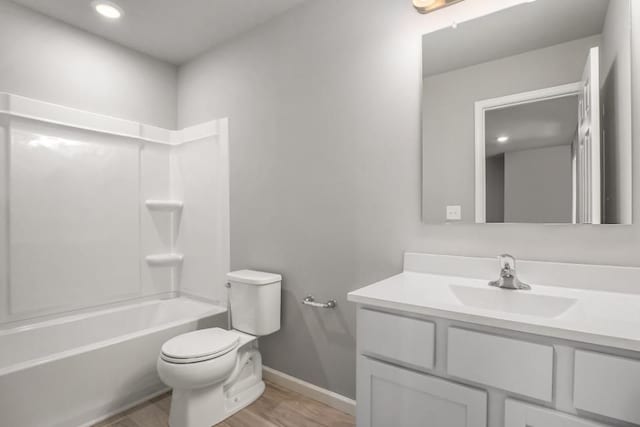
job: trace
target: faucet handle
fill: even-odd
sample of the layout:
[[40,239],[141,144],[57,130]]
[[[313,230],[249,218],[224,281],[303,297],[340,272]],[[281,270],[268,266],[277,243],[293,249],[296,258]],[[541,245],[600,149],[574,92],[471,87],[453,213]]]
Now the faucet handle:
[[500,262],[500,271],[502,276],[515,276],[516,272],[516,258],[512,255],[507,254],[503,254],[498,257],[498,261]]
[[506,268],[515,269],[516,262],[516,258],[513,256],[509,254],[502,254],[498,256],[499,263],[501,268]]
[[529,290],[532,288],[527,284],[522,282],[517,278],[515,268],[516,261],[515,257],[509,254],[503,254],[498,257],[500,265],[500,276],[498,280],[489,282],[489,286],[494,286],[502,289],[517,290]]

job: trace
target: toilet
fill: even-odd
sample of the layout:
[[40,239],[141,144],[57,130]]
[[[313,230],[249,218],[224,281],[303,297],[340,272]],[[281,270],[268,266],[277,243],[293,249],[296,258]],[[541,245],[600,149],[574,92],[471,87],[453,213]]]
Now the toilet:
[[163,382],[173,390],[169,421],[170,427],[210,427],[222,421],[256,400],[263,393],[265,386],[262,380],[262,364],[256,337],[272,334],[280,329],[281,287],[281,275],[249,270],[241,270],[226,274],[230,287],[231,330],[216,328],[203,329],[176,336],[163,344],[157,363],[158,374]]

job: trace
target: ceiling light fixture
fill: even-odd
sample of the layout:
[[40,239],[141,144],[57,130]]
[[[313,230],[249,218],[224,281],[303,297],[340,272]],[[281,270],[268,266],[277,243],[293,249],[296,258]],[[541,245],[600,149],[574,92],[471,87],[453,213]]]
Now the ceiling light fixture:
[[450,5],[463,1],[464,0],[413,0],[413,5],[420,14],[426,14],[437,10]]
[[509,141],[509,137],[507,136],[501,136],[497,138],[497,142],[500,143],[505,143]]
[[94,1],[92,4],[93,8],[95,9],[97,13],[106,18],[114,20],[119,18],[124,14],[121,8],[112,2],[100,0],[101,1]]

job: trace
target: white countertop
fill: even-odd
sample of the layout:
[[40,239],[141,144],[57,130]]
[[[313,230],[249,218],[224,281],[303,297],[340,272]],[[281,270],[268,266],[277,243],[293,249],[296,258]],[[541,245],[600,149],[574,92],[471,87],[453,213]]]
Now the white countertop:
[[575,341],[629,350],[640,351],[640,295],[538,285],[531,283],[532,291],[510,291],[490,287],[486,280],[413,272],[405,272],[348,294],[348,301],[363,305],[437,317]]

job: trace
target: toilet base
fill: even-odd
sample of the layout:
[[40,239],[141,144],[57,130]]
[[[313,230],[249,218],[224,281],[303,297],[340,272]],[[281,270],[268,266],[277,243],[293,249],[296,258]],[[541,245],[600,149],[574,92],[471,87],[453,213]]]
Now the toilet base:
[[221,422],[252,403],[260,397],[264,391],[265,385],[262,379],[262,366],[260,354],[256,348],[249,347],[240,353],[248,353],[244,357],[240,354],[238,360],[246,360],[243,367],[238,366],[229,379],[225,382],[198,389],[173,389],[169,422],[170,427],[210,427]]
[[[266,385],[261,381],[250,388],[241,392],[232,398],[230,402],[221,395],[220,387],[195,390],[174,390],[172,399],[169,423],[170,427],[210,427],[221,422],[252,403],[260,397],[264,391]],[[228,407],[225,403],[230,403]]]
[[228,402],[227,411],[227,418],[246,407],[257,400],[263,393],[265,389],[265,383],[261,381],[257,383],[250,388],[239,393],[234,397],[235,401]]

